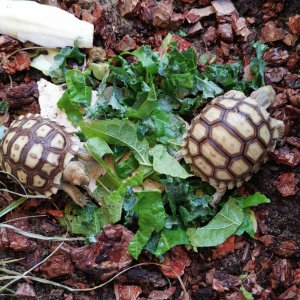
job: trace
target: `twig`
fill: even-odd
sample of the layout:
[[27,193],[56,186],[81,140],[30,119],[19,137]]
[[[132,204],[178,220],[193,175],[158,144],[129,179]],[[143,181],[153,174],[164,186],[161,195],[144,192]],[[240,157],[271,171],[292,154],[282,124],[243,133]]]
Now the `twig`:
[[[25,276],[28,272],[28,271],[22,274],[25,275],[21,277],[21,278],[48,284],[62,288],[67,290],[71,292],[84,292],[93,291],[97,289],[101,288],[111,282],[122,274],[126,272],[131,269],[141,266],[154,265],[159,267],[163,269],[165,268],[169,270],[169,269],[162,265],[155,263],[140,263],[133,266],[127,268],[123,270],[111,278],[107,281],[97,286],[90,288],[86,288],[82,289],[72,288],[53,281],[48,280],[33,276]],[[172,271],[176,276],[186,296],[188,294],[182,281],[179,275],[173,270]],[[20,277],[22,275],[17,275],[19,276],[6,276],[0,277],[0,281],[5,280],[12,279],[16,279]],[[14,274],[17,272],[0,268],[0,270],[9,274]],[[32,268],[34,269],[36,266]]]
[[[53,252],[52,252],[44,259],[28,270],[23,273],[23,274],[16,276],[14,276],[15,278],[2,287],[0,289],[0,293],[6,289],[11,285],[23,278],[27,277],[26,275],[36,268],[40,265],[42,264],[55,254],[62,246],[64,243],[64,241],[60,243]],[[5,276],[1,278],[0,279],[3,280],[1,279],[7,277]]]
[[4,60],[0,61],[0,66],[4,64],[9,58],[21,51],[29,50],[42,49],[47,49],[47,47],[37,46],[33,47],[30,47],[18,49],[14,51],[3,59]]
[[59,236],[49,237],[45,236],[29,232],[27,232],[14,226],[7,224],[2,224],[4,223],[0,224],[0,228],[6,228],[14,231],[20,234],[30,238],[42,240],[53,241],[83,241],[86,239],[82,237],[75,238],[57,237]]

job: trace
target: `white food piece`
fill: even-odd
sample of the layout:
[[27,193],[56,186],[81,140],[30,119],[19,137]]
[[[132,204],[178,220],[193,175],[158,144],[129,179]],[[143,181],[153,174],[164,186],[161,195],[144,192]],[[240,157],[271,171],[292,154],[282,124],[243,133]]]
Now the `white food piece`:
[[[68,119],[65,113],[57,107],[57,103],[65,91],[62,87],[62,85],[56,85],[44,79],[40,79],[37,83],[39,92],[39,97],[40,113],[42,117],[48,118],[56,121],[65,126],[74,130],[74,131],[78,131],[79,129],[74,127]],[[92,92],[91,106],[95,104],[98,98],[96,90]]]
[[46,49],[48,53],[49,54],[41,54],[33,59],[31,62],[31,67],[35,68],[41,71],[47,76],[51,76],[51,69],[55,66],[55,62],[54,57],[60,52],[56,49]]
[[63,125],[76,131],[76,130],[71,123],[67,118],[66,114],[62,111],[58,109],[57,104],[58,100],[60,99],[64,92],[62,85],[56,85],[44,79],[40,79],[37,83],[39,92],[39,96],[40,116],[51,119],[56,121]]
[[75,16],[63,10],[56,7],[41,4],[31,1],[16,1],[0,0],[0,33],[8,35],[17,39],[23,42],[29,41],[44,47],[53,48],[70,46],[74,46],[75,40],[79,48],[93,48],[93,36],[94,28],[93,24],[77,19]]

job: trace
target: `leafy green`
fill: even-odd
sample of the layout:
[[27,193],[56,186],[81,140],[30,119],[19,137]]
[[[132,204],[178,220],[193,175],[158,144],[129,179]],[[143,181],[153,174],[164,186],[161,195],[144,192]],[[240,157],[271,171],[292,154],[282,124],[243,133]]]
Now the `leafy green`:
[[9,107],[9,102],[8,102],[4,100],[3,100],[1,101],[0,102],[0,114],[4,114],[8,111]]
[[255,90],[264,85],[264,71],[265,63],[263,59],[263,54],[268,48],[268,46],[260,42],[251,43],[256,52],[256,57],[251,58],[250,67],[250,71],[254,77],[254,78],[249,81],[242,79],[243,72],[242,65],[240,61],[230,64],[223,64],[221,65],[217,64],[209,65],[206,70],[204,74],[207,78],[220,85],[227,90],[234,89],[243,91],[248,92],[249,88]]
[[164,253],[172,248],[177,245],[189,244],[189,240],[185,231],[185,230],[178,228],[170,229],[166,229],[166,228],[162,230],[157,246],[155,253],[156,256],[160,256],[164,254]]
[[257,229],[257,223],[256,219],[255,214],[250,208],[246,208],[243,210],[244,214],[244,218],[242,223],[238,228],[235,233],[235,234],[240,236],[241,235],[245,232],[249,234],[250,236],[254,238],[254,235]]
[[[112,58],[108,64],[91,64],[87,71],[68,70],[71,62],[83,63],[85,56],[75,49],[63,50],[56,58],[57,63],[56,72],[52,74],[58,80],[66,80],[67,89],[58,103],[59,108],[64,110],[69,118],[75,125],[79,124],[86,141],[86,148],[106,172],[96,180],[97,188],[92,194],[102,207],[88,207],[92,216],[87,216],[88,212],[82,211],[84,221],[80,219],[81,211],[70,215],[68,222],[78,231],[91,236],[105,224],[121,222],[133,229],[138,229],[129,246],[129,251],[136,260],[144,248],[159,257],[176,245],[191,245],[195,248],[213,246],[222,243],[232,234],[241,235],[245,232],[254,237],[257,225],[254,212],[249,208],[269,201],[265,196],[258,193],[245,197],[230,197],[217,214],[210,206],[214,189],[199,179],[191,176],[186,170],[184,162],[180,163],[173,157],[180,148],[187,130],[187,124],[181,116],[188,120],[196,113],[199,106],[227,90],[237,89],[249,94],[250,90],[262,86],[264,65],[263,56],[266,46],[260,43],[253,43],[257,56],[251,61],[250,70],[254,77],[250,83],[243,79],[243,70],[241,62],[223,65],[209,65],[210,57],[203,55],[199,58],[206,66],[206,71],[201,73],[197,67],[197,56],[193,47],[181,52],[172,40],[172,36],[168,34],[162,45],[163,53],[153,51],[150,46],[143,46],[132,52],[124,52]],[[148,178],[163,185],[162,192],[152,190],[143,182]],[[91,92],[100,79],[96,104],[91,106]]]
[[[193,181],[189,181],[177,178],[169,177],[160,181],[165,187],[164,201],[170,208],[173,218],[178,218],[183,223],[185,227],[195,226],[195,224],[205,222],[209,220],[209,217],[213,216],[214,214],[213,210],[210,208],[209,203],[212,199],[207,194],[212,194],[213,191],[211,189],[207,190],[205,185],[198,179]],[[206,193],[206,195],[201,196],[197,195],[201,191]]]
[[185,203],[179,207],[179,212],[181,219],[186,227],[193,225],[198,218],[201,217],[202,222],[203,221],[207,220],[207,217],[212,216],[214,214],[212,209],[209,205],[210,200],[211,202],[211,197],[210,197],[206,195],[202,195],[204,196],[197,197],[190,199]]
[[92,92],[92,88],[90,86],[86,86],[86,80],[89,75],[90,75],[90,71],[81,72],[78,70],[70,70],[65,73],[66,84],[68,88],[69,96],[71,101],[76,103],[81,106],[89,106],[91,101]]
[[132,238],[128,247],[128,250],[131,256],[137,260],[144,247],[147,243],[150,238],[153,231],[153,228],[151,227],[146,227],[142,229],[141,228],[137,231],[133,238]]
[[263,59],[263,55],[268,48],[268,46],[258,41],[258,42],[251,43],[256,52],[256,57],[251,59],[250,66],[250,71],[254,76],[254,77],[250,82],[249,84],[251,88],[255,90],[259,88],[260,87],[265,85],[264,78],[264,74],[265,62]]
[[82,72],[75,70],[68,70],[65,75],[67,89],[59,100],[57,104],[59,109],[64,110],[69,119],[73,124],[77,124],[83,119],[83,115],[82,108],[90,106],[92,93],[92,88],[86,85],[87,78],[90,76],[90,71]]
[[157,73],[158,69],[157,62],[157,60],[150,46],[141,46],[140,48],[136,50],[129,54],[136,56],[137,58],[138,56],[139,61],[144,68],[145,68],[148,73],[153,74]]
[[251,207],[266,203],[270,203],[270,200],[264,195],[259,192],[257,192],[252,195],[241,197],[236,198],[238,202],[240,207],[243,208]]
[[181,166],[177,160],[169,154],[166,148],[162,145],[156,145],[155,147],[151,149],[150,153],[153,157],[153,169],[160,174],[163,174],[171,176],[185,179],[193,175],[187,173],[185,169]]
[[241,62],[236,62],[231,64],[217,65],[218,64],[210,65],[208,66],[205,72],[205,76],[216,83],[220,83],[222,87],[230,89],[233,88],[237,89],[241,87],[242,66]]
[[103,79],[105,75],[109,69],[109,67],[108,63],[100,62],[98,63],[90,63],[89,65],[89,69],[91,70],[94,77],[99,80],[103,80]]
[[[110,154],[113,152],[104,140],[98,137],[95,137],[93,138],[88,139],[85,145],[87,149],[92,155],[95,160],[99,163],[106,172],[105,176],[101,176],[97,181],[102,187],[111,186],[112,189],[117,188],[119,188],[121,184],[121,180],[119,178],[116,174],[112,172],[108,165],[104,162],[103,157],[106,154]],[[111,193],[111,189],[106,192]],[[107,182],[108,184],[104,183]]]
[[80,207],[71,202],[65,207],[64,214],[64,218],[60,218],[58,219],[63,225],[67,226],[70,232],[74,234],[80,234],[91,238],[93,236],[100,232],[103,225],[100,215],[100,208],[96,206],[96,205],[92,203],[88,203],[84,208]]
[[238,227],[242,224],[244,216],[243,210],[236,203],[235,199],[229,199],[224,206],[216,215],[206,226],[198,228],[187,228],[187,234],[193,247],[208,247],[215,246],[222,243],[229,237],[234,234]]
[[257,223],[256,219],[255,214],[249,207],[257,206],[261,204],[268,203],[270,203],[270,200],[264,195],[258,192],[257,192],[252,195],[241,197],[234,198],[232,197],[230,198],[234,199],[243,210],[244,214],[244,217],[243,222],[237,230],[235,235],[241,235],[245,232],[247,232],[250,236],[254,238],[254,233],[256,232],[257,228]]
[[134,206],[137,200],[137,194],[134,192],[132,187],[130,186],[126,188],[126,192],[125,192],[123,204],[124,216],[124,224],[127,225],[132,224],[135,220],[137,217],[134,211]]
[[246,300],[254,300],[254,296],[249,292],[247,291],[243,285],[240,287],[240,291],[242,292],[243,296]]
[[183,140],[183,136],[187,130],[185,123],[175,115],[169,112],[162,110],[155,110],[152,114],[150,118],[140,123],[138,130],[141,135],[146,137],[152,145],[153,144],[160,143],[166,145],[170,145],[174,147],[177,151],[181,146]]
[[257,227],[257,223],[254,212],[249,207],[258,205],[264,203],[270,203],[269,199],[258,192],[252,195],[244,197],[230,197],[224,206],[210,222],[206,226],[198,228],[188,228],[187,233],[191,242],[194,247],[203,247],[214,246],[223,243],[227,238],[233,234],[241,235],[246,232],[253,237]]
[[[54,58],[58,53],[59,55],[59,51],[60,50],[56,49],[46,48],[48,49],[43,49],[41,54],[39,54],[31,60],[30,66],[39,70],[45,74],[47,76],[51,76],[51,71],[55,74],[54,67],[55,69],[56,65]],[[56,71],[59,72],[59,77],[61,77],[63,82],[64,82],[63,76],[61,71]]]
[[64,93],[59,100],[57,104],[57,105],[59,109],[64,111],[66,114],[68,118],[73,124],[77,124],[81,121],[83,120],[83,115],[82,117],[81,109],[76,103],[72,103],[68,91],[65,91]]
[[[99,88],[98,93],[98,99],[95,105],[87,109],[87,119],[98,119],[123,118],[126,111],[126,107],[124,106],[123,99],[123,91],[114,84],[113,87],[109,86],[107,87],[103,86],[103,90]],[[106,80],[106,74],[102,81],[102,82]],[[107,77],[109,74],[107,72]]]
[[112,150],[111,149],[107,143],[102,139],[98,137],[93,137],[95,138],[89,138],[91,139],[87,140],[86,144],[85,144],[91,154],[94,154],[95,159],[98,160],[100,159],[98,158],[103,158],[104,155],[109,154],[113,154]]
[[205,77],[204,79],[198,78],[197,79],[196,85],[198,89],[198,90],[203,92],[203,98],[207,99],[208,98],[213,98],[217,95],[222,93],[223,91],[219,86],[214,83],[215,82],[210,81]]
[[136,170],[139,165],[138,161],[137,160],[133,154],[131,154],[126,160],[119,163],[115,165],[115,171],[119,178],[124,179],[125,179],[129,176]]
[[101,208],[100,213],[102,220],[104,220],[105,224],[115,223],[121,220],[122,210],[125,195],[128,187],[130,187],[142,184],[144,175],[142,170],[140,170],[132,176],[127,179],[118,189],[111,192],[108,196],[103,199]]
[[128,248],[131,255],[136,259],[137,259],[143,248],[147,242],[150,238],[153,231],[159,232],[164,226],[166,219],[166,215],[162,201],[161,194],[157,191],[143,191],[138,194],[138,199],[134,207],[134,210],[138,216],[138,222],[139,228],[137,232],[131,241]]
[[59,54],[55,55],[54,58],[55,64],[50,70],[50,75],[54,83],[61,83],[65,82],[65,75],[67,71],[69,68],[68,64],[68,60],[71,59],[75,60],[79,65],[83,65],[85,58],[85,54],[84,54],[76,47],[70,48],[72,47],[65,47],[60,50]]
[[141,103],[136,103],[133,107],[128,109],[127,116],[127,117],[132,118],[136,118],[145,119],[150,117],[152,113],[157,107],[158,105],[156,92],[154,84],[151,84],[151,88],[150,86],[148,91],[147,89],[147,95],[145,100]]
[[88,123],[81,123],[80,127],[83,133],[89,138],[95,137],[99,137],[106,141],[107,143],[116,145],[125,146],[131,149],[134,153],[137,160],[142,164],[149,164],[149,158],[148,153],[149,147],[147,141],[145,140],[140,141],[138,138],[136,125],[128,120],[110,119],[112,120],[95,121],[91,121]]

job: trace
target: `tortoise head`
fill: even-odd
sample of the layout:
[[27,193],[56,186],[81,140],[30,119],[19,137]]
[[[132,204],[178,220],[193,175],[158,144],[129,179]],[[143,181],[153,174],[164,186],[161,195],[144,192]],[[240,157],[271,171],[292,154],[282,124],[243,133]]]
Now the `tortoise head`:
[[85,167],[83,163],[79,161],[72,161],[67,164],[67,165],[63,173],[63,179],[73,185],[79,185],[77,186],[86,185],[89,183],[89,177]]

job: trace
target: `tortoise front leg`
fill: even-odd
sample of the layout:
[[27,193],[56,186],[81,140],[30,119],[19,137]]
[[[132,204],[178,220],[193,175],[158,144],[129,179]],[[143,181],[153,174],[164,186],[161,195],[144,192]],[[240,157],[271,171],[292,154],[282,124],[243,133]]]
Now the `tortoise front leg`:
[[215,206],[219,203],[226,191],[226,188],[219,188],[221,189],[217,189],[215,193],[212,196],[212,202],[209,203],[210,206],[214,208],[215,208]]
[[61,187],[71,198],[75,203],[82,207],[83,207],[87,204],[87,200],[86,198],[81,192],[78,188],[71,184],[66,182],[62,182]]

